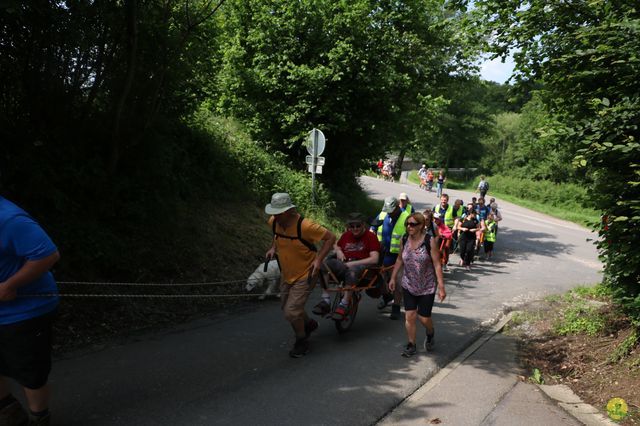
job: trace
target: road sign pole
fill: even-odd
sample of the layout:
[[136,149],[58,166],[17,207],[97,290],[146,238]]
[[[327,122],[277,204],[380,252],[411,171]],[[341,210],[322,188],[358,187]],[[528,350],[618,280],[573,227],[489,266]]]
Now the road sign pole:
[[313,151],[312,158],[313,156],[312,165],[312,204],[315,205],[316,198],[315,195],[315,177],[317,157],[318,145],[318,132],[314,127],[313,132]]

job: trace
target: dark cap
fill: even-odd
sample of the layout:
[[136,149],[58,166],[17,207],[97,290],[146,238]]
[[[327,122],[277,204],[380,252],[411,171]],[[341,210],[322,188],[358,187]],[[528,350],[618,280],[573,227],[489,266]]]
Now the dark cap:
[[364,223],[367,221],[366,220],[365,216],[360,213],[356,212],[351,212],[347,217],[347,223]]

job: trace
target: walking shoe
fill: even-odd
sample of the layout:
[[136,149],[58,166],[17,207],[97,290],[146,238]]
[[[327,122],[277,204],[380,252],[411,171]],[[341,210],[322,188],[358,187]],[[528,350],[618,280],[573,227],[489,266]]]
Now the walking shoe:
[[329,313],[331,309],[329,303],[327,302],[323,299],[319,303],[315,305],[312,311],[314,314],[323,316]]
[[380,298],[376,307],[380,310],[384,309],[393,299],[393,295],[391,294],[383,294],[381,298]]
[[394,305],[396,304],[392,305],[392,311],[389,316],[390,319],[393,320],[398,320],[400,317],[400,305]]
[[348,311],[348,306],[342,305],[342,301],[335,310],[332,315],[333,320],[342,320],[347,315]]
[[21,405],[17,400],[15,400],[0,410],[0,425],[7,426],[27,426],[29,423],[28,415]]
[[408,358],[416,354],[417,352],[416,345],[410,342],[405,346],[405,347],[401,355],[406,358]]
[[449,265],[445,264],[442,269],[443,269],[443,272],[448,272],[449,270],[448,266]]
[[300,338],[296,340],[293,348],[289,352],[290,357],[295,358],[299,358],[304,356],[308,353],[309,349],[309,344],[306,338]]
[[308,319],[310,320],[305,324],[305,332],[306,338],[309,338],[312,332],[315,331],[318,327],[318,322],[312,319]]
[[424,347],[425,351],[432,351],[435,344],[435,342],[434,333],[430,335],[428,334],[427,333],[424,343]]

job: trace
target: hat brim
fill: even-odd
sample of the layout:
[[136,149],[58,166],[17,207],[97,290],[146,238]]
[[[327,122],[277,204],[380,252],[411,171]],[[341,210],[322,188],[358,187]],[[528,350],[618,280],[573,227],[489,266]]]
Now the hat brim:
[[394,211],[396,207],[397,206],[390,207],[384,206],[381,211],[385,213],[390,213]]
[[274,208],[271,204],[267,204],[265,207],[265,213],[269,215],[275,215],[280,214],[286,212],[286,211],[296,207],[295,205],[291,204],[287,206]]

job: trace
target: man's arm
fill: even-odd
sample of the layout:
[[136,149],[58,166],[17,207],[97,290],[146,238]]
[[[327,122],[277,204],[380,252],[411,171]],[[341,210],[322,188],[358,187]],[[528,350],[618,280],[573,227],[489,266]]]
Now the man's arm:
[[315,276],[320,270],[322,262],[336,242],[336,237],[333,233],[326,229],[325,233],[321,239],[322,243],[322,247],[317,254],[315,259],[313,265],[312,275]]
[[268,261],[269,260],[273,259],[276,253],[276,249],[275,236],[272,241],[272,244],[270,248],[266,253],[265,257]]
[[9,301],[15,299],[19,288],[34,281],[51,269],[52,266],[59,260],[60,256],[58,251],[55,252],[44,258],[36,260],[29,260],[13,275],[5,281],[0,284],[0,301]]
[[356,260],[347,262],[346,265],[350,267],[352,266],[365,265],[375,265],[378,263],[379,259],[379,252],[377,251],[371,251],[368,257],[363,259]]
[[337,241],[334,245],[334,250],[336,254],[337,259],[344,262],[346,258],[344,253],[338,244]]

